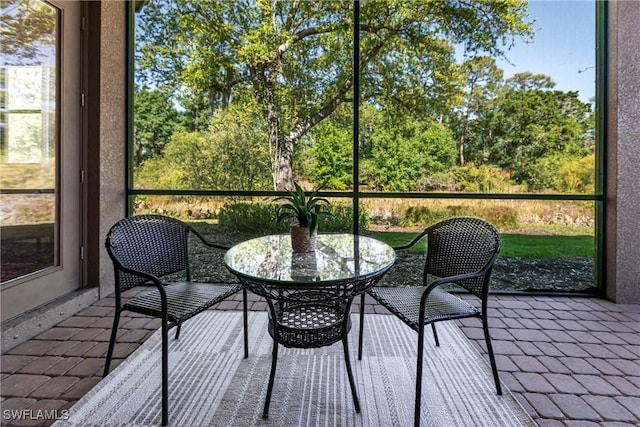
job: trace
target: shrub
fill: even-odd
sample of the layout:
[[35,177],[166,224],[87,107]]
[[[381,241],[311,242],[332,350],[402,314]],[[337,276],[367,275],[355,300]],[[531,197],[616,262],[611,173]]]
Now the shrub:
[[478,211],[477,216],[481,217],[495,226],[500,229],[515,229],[519,226],[518,213],[514,208],[504,206],[498,206],[494,207],[489,207]]
[[530,168],[528,183],[532,189],[537,190],[551,189],[552,190],[558,191],[559,187],[558,171],[566,160],[563,160],[561,156],[557,155],[551,155],[553,156],[542,157],[533,162]]
[[[277,222],[278,203],[269,202],[238,202],[225,204],[220,210],[218,218],[218,223],[221,229],[228,231],[238,231],[265,234],[286,232],[289,228],[289,224]],[[319,226],[319,232],[351,232],[353,222],[353,211],[350,203],[333,203],[325,209],[333,215],[323,217]],[[360,224],[364,229],[368,223],[368,214],[361,206],[360,215]]]
[[509,173],[497,167],[485,165],[476,166],[470,163],[458,168],[454,171],[456,182],[456,190],[467,192],[490,193],[497,193],[508,192],[510,184],[511,178]]
[[390,128],[385,127],[374,130],[371,135],[371,154],[362,160],[361,169],[363,180],[372,188],[384,191],[413,191],[423,185],[422,181],[428,180],[429,175],[445,172],[454,166],[456,155],[456,143],[448,129],[437,123],[430,123],[407,121],[398,127]]
[[134,172],[136,185],[142,188],[163,189],[219,189],[242,190],[263,190],[271,187],[271,168],[268,141],[260,126],[253,126],[251,111],[244,112],[235,109],[218,113],[211,118],[212,122],[207,132],[178,132],[173,134],[169,143],[164,147],[163,152],[144,161]]
[[[321,231],[330,232],[351,232],[353,225],[353,211],[351,203],[332,203],[328,210],[332,215],[323,218],[320,228]],[[360,225],[363,230],[368,228],[369,220],[369,216],[364,207],[360,204]]]
[[563,193],[590,193],[594,192],[595,186],[595,155],[590,155],[580,158],[571,157],[561,154],[545,157],[536,161],[530,172],[530,181],[532,188],[539,190],[548,189]]
[[400,225],[406,227],[426,227],[445,219],[456,216],[474,216],[482,218],[491,223],[498,228],[505,229],[516,229],[519,223],[517,210],[513,208],[505,206],[484,207],[469,205],[448,205],[436,208],[424,206],[409,206],[402,214],[400,221]]
[[447,209],[436,209],[424,206],[408,206],[401,216],[400,221],[400,225],[404,227],[411,227],[416,226],[425,227],[429,225],[451,216]]
[[593,193],[595,190],[595,155],[589,155],[582,158],[570,160],[561,167],[558,174],[560,178],[560,186],[559,190],[568,193]]
[[341,190],[347,189],[352,185],[353,179],[353,167],[351,130],[340,127],[339,124],[331,121],[322,121],[312,133],[314,142],[308,152],[311,157],[310,172],[309,174],[312,181],[316,182],[323,183],[323,187],[332,189]]
[[228,231],[238,231],[265,234],[283,232],[288,229],[288,224],[277,223],[277,212],[278,204],[267,202],[238,202],[224,205],[220,210],[218,218],[218,223],[221,229]]

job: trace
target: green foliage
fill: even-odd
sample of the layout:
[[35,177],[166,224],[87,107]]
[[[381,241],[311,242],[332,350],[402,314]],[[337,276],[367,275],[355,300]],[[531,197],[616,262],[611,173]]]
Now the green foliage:
[[280,233],[288,230],[289,226],[281,223],[277,221],[278,205],[274,203],[266,202],[237,202],[225,204],[220,210],[218,217],[218,223],[221,229],[228,231],[235,231],[264,234],[275,233]]
[[[220,210],[218,217],[218,224],[221,229],[228,231],[234,231],[263,234],[288,232],[289,224],[277,221],[279,205],[271,202],[237,202],[224,205]],[[351,232],[353,221],[353,211],[350,204],[342,203],[335,203],[328,206],[327,210],[331,214],[324,217],[321,226],[321,232]],[[366,226],[368,217],[366,211],[361,211],[361,225]]]
[[[353,187],[352,118],[352,3],[345,1],[323,2],[222,2],[210,0],[160,0],[146,3],[137,18],[140,30],[137,42],[137,85],[146,80],[160,89],[140,91],[135,102],[144,123],[136,123],[137,159],[145,161],[136,173],[137,185],[149,188],[261,190],[290,188],[294,177],[338,190]],[[362,28],[360,89],[361,101],[359,155],[361,183],[370,189],[384,191],[425,191],[508,192],[513,187],[569,192],[592,192],[594,179],[589,160],[581,160],[594,152],[594,116],[590,104],[580,102],[576,92],[558,92],[549,76],[522,72],[506,80],[491,55],[498,58],[512,36],[532,36],[530,24],[526,22],[527,2],[518,0],[462,2],[409,2],[387,0],[362,3]],[[458,65],[455,46],[464,46],[468,56]],[[168,123],[177,120],[184,132],[172,132]],[[174,120],[176,101],[185,111]]]
[[508,172],[496,167],[485,165],[476,166],[472,163],[469,163],[464,166],[456,168],[454,172],[456,190],[467,192],[490,193],[502,193],[507,192],[510,184],[510,176]]
[[353,179],[352,131],[346,126],[329,119],[324,121],[315,128],[310,136],[313,141],[309,153],[312,158],[309,174],[310,178],[315,182],[323,182],[325,187],[337,190],[343,190],[348,188],[352,185]]
[[581,158],[573,158],[560,155],[555,155],[541,158],[535,161],[531,174],[530,182],[533,188],[538,190],[549,189],[562,193],[593,193],[595,190],[595,155],[592,154]]
[[459,216],[476,216],[484,219],[499,228],[504,229],[516,229],[519,223],[517,210],[509,207],[483,207],[483,208],[471,206],[447,206],[435,208],[424,206],[409,206],[401,213],[400,225],[406,227],[425,227],[450,217]]
[[493,124],[493,100],[497,97],[497,93],[503,82],[503,71],[498,68],[493,58],[486,56],[479,56],[470,59],[461,64],[460,70],[464,79],[462,101],[450,113],[449,125],[453,132],[458,143],[458,164],[464,166],[469,161],[481,162],[484,158],[484,142],[487,136],[486,130]]
[[507,80],[490,107],[484,113],[493,115],[490,127],[483,130],[492,136],[486,143],[486,160],[495,165],[509,170],[517,183],[529,181],[535,171],[534,164],[537,159],[555,155],[568,157],[583,156],[593,152],[593,142],[592,135],[595,123],[591,111],[591,105],[579,101],[577,92],[564,92],[552,90],[554,83],[546,76],[521,73]]
[[[551,188],[551,181],[557,171],[551,171],[551,166],[593,153],[595,122],[591,104],[580,102],[577,92],[563,92],[554,90],[555,84],[548,75],[521,73],[503,81],[502,70],[496,69],[494,60],[485,58],[475,58],[462,65],[466,80],[464,103],[451,114],[451,125],[459,144],[459,164],[464,165],[471,161],[478,165],[488,164],[504,169],[515,183],[529,186],[535,189]],[[552,188],[557,191],[558,185],[554,183]],[[547,158],[545,162],[538,164],[539,160]]]
[[407,120],[402,123],[388,123],[372,131],[370,138],[370,156],[362,160],[362,169],[365,182],[373,188],[384,191],[414,191],[423,177],[442,172],[454,166],[456,154],[456,145],[449,130],[445,127],[437,123],[423,123]]
[[[139,79],[170,86],[176,90],[174,98],[206,100],[210,111],[227,107],[232,100],[252,95],[267,126],[275,186],[279,189],[289,188],[292,182],[294,153],[302,137],[311,129],[330,116],[342,104],[352,102],[353,79],[351,42],[353,29],[352,3],[347,1],[260,2],[235,2],[208,0],[167,0],[146,3],[137,21],[140,30],[137,45]],[[465,2],[409,2],[388,0],[364,2],[361,11],[362,30],[366,32],[360,44],[361,86],[362,99],[379,105],[401,117],[409,113],[439,121],[458,101],[462,79],[455,61],[455,46],[463,46],[466,54],[481,52],[499,55],[515,36],[527,38],[533,34],[527,16],[526,0],[514,0]],[[392,188],[406,188],[417,180],[406,169],[393,179]]]
[[279,205],[277,221],[281,222],[287,219],[292,220],[290,224],[309,228],[309,234],[311,234],[317,229],[319,217],[330,215],[329,211],[323,210],[323,206],[327,206],[329,203],[327,199],[317,196],[320,187],[307,196],[304,191],[298,183],[294,182],[295,192],[289,191],[287,196],[276,197],[275,201],[284,201]]
[[167,188],[178,189],[207,189],[262,190],[270,188],[270,168],[268,148],[263,128],[256,124],[255,118],[250,111],[238,111],[234,109],[228,109],[213,116],[211,125],[206,133],[192,132],[180,132],[173,135],[170,143],[166,146],[161,154],[147,160],[136,170],[136,182],[140,187],[159,189]]
[[559,191],[560,184],[559,179],[558,172],[567,159],[566,159],[561,155],[556,154],[547,156],[534,160],[528,182],[531,188],[535,190],[539,190],[550,189],[555,191]]
[[134,112],[133,116],[134,128],[134,162],[136,166],[141,164],[144,160],[161,154],[163,149],[170,141],[173,134],[181,129],[179,122],[179,115],[169,98],[167,89],[162,90],[158,89],[150,90],[143,88],[137,88],[134,95]]
[[219,112],[213,116],[211,125],[207,133],[207,141],[212,154],[212,164],[207,173],[215,184],[212,188],[230,190],[265,190],[271,188],[271,167],[268,140],[266,136],[266,131],[260,116],[246,104],[243,111],[240,107],[229,108]]
[[204,135],[194,132],[190,133],[180,132],[172,136],[172,140],[165,148],[162,154],[146,160],[135,171],[135,180],[137,185],[142,188],[158,189],[169,188],[174,189],[207,188],[214,184],[207,173],[213,161],[211,154]]
[[592,154],[579,159],[571,159],[560,168],[558,175],[560,176],[561,182],[559,190],[566,193],[595,193],[595,155]]

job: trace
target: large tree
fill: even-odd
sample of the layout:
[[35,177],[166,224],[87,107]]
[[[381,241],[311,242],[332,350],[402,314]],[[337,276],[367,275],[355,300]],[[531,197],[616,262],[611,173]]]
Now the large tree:
[[161,154],[163,149],[170,141],[173,134],[182,129],[179,122],[179,115],[166,92],[160,89],[150,90],[146,88],[138,88],[135,93],[134,100],[134,162],[137,167],[144,161],[152,156]]
[[[503,87],[503,71],[497,67],[494,59],[486,56],[478,56],[462,63],[461,70],[464,80],[463,102],[456,108],[451,111],[450,127],[454,130],[458,141],[458,161],[460,166],[464,166],[467,159],[466,150],[468,144],[472,145],[471,155],[477,155],[483,151],[477,142],[483,140],[483,135],[491,129],[492,107],[495,102],[499,88]],[[477,147],[472,147],[475,141]]]
[[[211,112],[252,96],[259,104],[267,130],[272,159],[273,183],[276,189],[291,188],[293,179],[293,154],[301,138],[311,129],[334,112],[339,105],[353,100],[353,1],[206,0],[151,1],[144,9],[138,23],[138,64],[144,77],[158,84],[167,84],[192,97],[206,100]],[[519,36],[530,37],[530,25],[525,22],[527,1],[523,0],[443,0],[433,1],[379,0],[363,2],[360,17],[360,68],[362,100],[375,99],[376,106],[397,115],[406,111],[442,119],[448,110],[458,102],[460,78],[455,61],[456,46],[470,54],[478,52],[497,56]]]
[[493,104],[493,109],[487,108],[484,112],[492,118],[487,129],[491,136],[491,140],[488,144],[488,161],[510,171],[517,182],[528,181],[532,167],[538,159],[551,156],[582,157],[593,153],[594,143],[592,136],[594,123],[590,104],[580,101],[577,92],[573,91],[566,92],[554,90],[555,84],[548,76],[529,73],[519,73],[506,80]]

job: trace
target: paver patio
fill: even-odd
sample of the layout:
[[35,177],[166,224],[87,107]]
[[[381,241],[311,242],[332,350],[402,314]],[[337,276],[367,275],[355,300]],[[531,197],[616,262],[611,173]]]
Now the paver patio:
[[[618,305],[600,298],[494,295],[490,297],[490,324],[501,379],[540,426],[640,426],[640,305]],[[109,297],[101,300],[48,330],[2,354],[0,362],[2,425],[20,426],[50,425],[51,421],[41,419],[45,411],[61,411],[71,406],[101,380],[113,314],[114,298]],[[118,365],[147,339],[160,325],[159,320],[124,311],[121,321],[112,369]],[[478,319],[466,319],[458,322],[467,337],[486,356],[481,326]],[[215,306],[216,310],[241,310],[241,295]],[[259,297],[249,294],[251,310],[265,310],[266,304]],[[386,310],[369,298],[365,306],[366,312],[384,314]],[[426,340],[426,364],[431,341]],[[354,313],[360,309],[355,303]]]

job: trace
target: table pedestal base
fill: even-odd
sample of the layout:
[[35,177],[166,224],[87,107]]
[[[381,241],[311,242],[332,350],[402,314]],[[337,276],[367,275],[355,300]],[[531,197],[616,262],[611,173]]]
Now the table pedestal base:
[[360,407],[351,366],[348,345],[348,333],[351,329],[350,310],[352,297],[345,301],[322,302],[324,301],[288,302],[267,300],[269,308],[269,321],[268,330],[273,339],[272,362],[271,370],[263,414],[263,418],[268,418],[270,401],[276,372],[278,349],[279,344],[292,348],[314,348],[328,346],[342,340],[346,367],[356,412],[360,414]]

